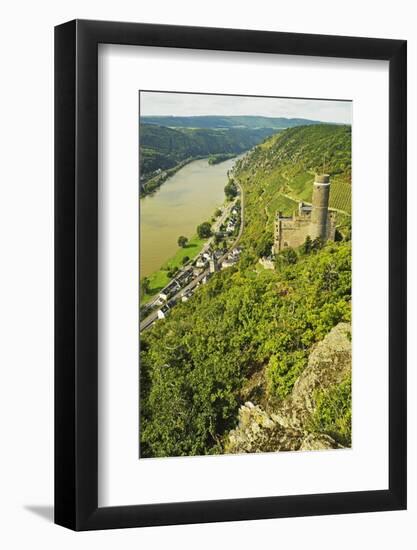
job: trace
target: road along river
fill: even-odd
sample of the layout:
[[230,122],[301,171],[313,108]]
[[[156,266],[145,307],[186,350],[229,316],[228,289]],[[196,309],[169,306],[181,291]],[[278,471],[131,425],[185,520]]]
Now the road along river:
[[181,169],[170,178],[152,195],[146,196],[140,200],[140,278],[147,276],[159,269],[164,262],[174,255],[178,248],[177,239],[181,234],[189,238],[196,234],[196,226],[205,221],[210,220],[216,208],[224,202],[224,188],[227,182],[227,171],[231,169],[237,158],[235,158],[215,165],[209,165],[206,159],[197,160],[190,163]]

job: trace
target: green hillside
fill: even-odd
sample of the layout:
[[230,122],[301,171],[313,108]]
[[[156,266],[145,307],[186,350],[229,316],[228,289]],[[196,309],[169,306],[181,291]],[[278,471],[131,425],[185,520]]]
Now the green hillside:
[[266,234],[270,235],[273,230],[273,220],[277,210],[289,215],[297,208],[299,199],[310,203],[315,173],[325,171],[331,175],[330,207],[339,209],[345,213],[338,213],[338,224],[348,224],[351,210],[351,127],[343,125],[317,125],[293,128],[271,137],[256,147],[235,164],[234,175],[244,188],[246,208],[244,242],[250,247]]
[[[350,185],[350,127],[319,125],[288,130],[258,146],[238,163],[233,175],[241,182],[244,192],[245,216],[242,257],[237,265],[215,274],[188,302],[176,304],[169,316],[141,335],[141,400],[141,457],[213,454],[224,452],[226,435],[236,427],[238,408],[248,399],[272,410],[288,397],[299,375],[305,370],[310,352],[338,323],[351,321],[351,245],[348,232],[342,242],[332,242],[307,250],[300,249],[277,256],[275,270],[264,270],[258,262],[260,251],[273,236],[272,217],[277,209],[290,213],[296,206],[295,197],[307,197],[314,172],[319,167],[326,152],[326,170],[346,187],[340,187],[343,203],[347,210]],[[350,385],[332,388],[332,393],[320,395],[320,406],[314,419],[315,424],[342,444],[348,444],[346,426],[350,426]],[[333,402],[340,402],[340,411],[332,408]],[[348,223],[349,215],[341,216]]]
[[146,181],[154,175],[155,171],[171,169],[185,160],[219,154],[225,155],[238,154],[248,150],[276,131],[269,128],[252,129],[244,128],[214,129],[183,129],[174,129],[166,127],[146,124],[140,124],[140,167],[141,181]]
[[239,266],[218,273],[186,303],[177,305],[166,320],[156,323],[153,329],[141,335],[141,456],[176,456],[206,454],[222,452],[222,437],[235,426],[238,407],[245,401],[244,390],[251,378],[259,375],[266,380],[267,392],[262,399],[277,403],[290,393],[295,381],[306,365],[312,346],[326,335],[338,322],[350,320],[350,289],[351,283],[350,242],[329,244],[317,253],[299,257],[297,262],[278,272],[256,269],[256,264],[242,260]]

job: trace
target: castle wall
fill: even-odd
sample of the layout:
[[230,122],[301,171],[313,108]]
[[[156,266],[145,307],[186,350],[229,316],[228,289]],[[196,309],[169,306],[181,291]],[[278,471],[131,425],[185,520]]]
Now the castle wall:
[[276,220],[275,234],[274,251],[275,254],[287,247],[295,248],[302,245],[310,231],[310,219],[299,219],[295,218],[290,220]]
[[336,213],[328,211],[328,207],[330,188],[330,179],[328,175],[316,175],[313,190],[313,194],[311,211],[303,202],[299,203],[298,215],[295,214],[291,217],[284,217],[278,212],[275,222],[274,233],[274,243],[272,252],[276,254],[287,247],[297,248],[303,244],[308,235],[313,240],[319,237],[322,241],[335,240],[336,220]]

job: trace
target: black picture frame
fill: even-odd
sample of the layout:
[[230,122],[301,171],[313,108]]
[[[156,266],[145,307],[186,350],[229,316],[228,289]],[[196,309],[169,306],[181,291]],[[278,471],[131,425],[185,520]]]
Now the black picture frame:
[[[55,523],[76,530],[85,530],[332,514],[406,509],[406,41],[212,28],[206,28],[79,20],[74,20],[55,27]],[[98,507],[98,284],[98,43],[212,50],[380,60],[389,61],[389,476],[389,489],[328,494],[314,494],[113,507]]]

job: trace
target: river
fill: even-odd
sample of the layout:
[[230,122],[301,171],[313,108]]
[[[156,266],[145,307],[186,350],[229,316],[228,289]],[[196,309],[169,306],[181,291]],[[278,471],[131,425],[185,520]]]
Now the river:
[[144,197],[140,201],[140,278],[147,276],[160,268],[164,262],[174,255],[178,248],[177,239],[181,234],[189,238],[196,234],[196,228],[200,223],[210,220],[216,208],[225,201],[224,188],[227,182],[227,172],[235,163],[236,157],[215,165],[209,165],[207,159],[196,160],[186,165],[165,182],[161,186],[154,194]]

